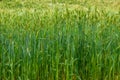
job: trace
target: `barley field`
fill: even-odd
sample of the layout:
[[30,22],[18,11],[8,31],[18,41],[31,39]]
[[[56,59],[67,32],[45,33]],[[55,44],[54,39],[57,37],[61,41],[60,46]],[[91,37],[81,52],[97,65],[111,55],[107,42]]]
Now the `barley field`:
[[0,3],[0,80],[120,80],[120,1],[118,0],[61,0],[1,0]]

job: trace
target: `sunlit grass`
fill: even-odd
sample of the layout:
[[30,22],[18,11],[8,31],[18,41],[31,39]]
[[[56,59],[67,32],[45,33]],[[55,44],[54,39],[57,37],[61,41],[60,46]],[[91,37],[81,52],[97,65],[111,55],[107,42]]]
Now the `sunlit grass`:
[[49,1],[43,2],[38,0],[34,1],[28,1],[26,0],[22,2],[20,1],[8,1],[10,2],[2,1],[0,4],[0,62],[0,79],[3,80],[120,80],[120,54],[119,56],[120,50],[120,12],[118,6],[115,10],[107,8],[103,9],[99,8],[102,7],[97,5],[91,6],[93,3],[90,5],[90,1],[86,2],[89,4],[75,3],[73,0],[73,4],[71,3],[57,3]]

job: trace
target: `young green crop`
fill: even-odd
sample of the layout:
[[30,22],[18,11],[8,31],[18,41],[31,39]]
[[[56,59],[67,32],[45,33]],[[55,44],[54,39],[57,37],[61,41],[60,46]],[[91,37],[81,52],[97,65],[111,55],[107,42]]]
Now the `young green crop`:
[[[53,5],[49,8],[50,7],[45,7],[41,4],[40,6],[36,7],[30,4],[29,7],[22,6],[22,9],[18,8],[10,5],[11,8],[9,9],[5,8],[0,10],[0,67],[0,79],[3,80],[41,80],[120,80],[120,54],[119,56],[120,50],[120,23],[119,25],[120,17],[120,13],[112,11],[99,9],[96,7],[90,7],[86,9],[79,9],[75,8],[71,9],[69,4],[66,3],[61,6]],[[13,8],[15,9],[10,9]]]

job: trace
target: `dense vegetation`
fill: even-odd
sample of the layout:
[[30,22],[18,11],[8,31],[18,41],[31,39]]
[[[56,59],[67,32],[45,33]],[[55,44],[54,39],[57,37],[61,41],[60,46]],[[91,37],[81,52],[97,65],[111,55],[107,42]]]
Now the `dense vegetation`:
[[[120,80],[120,11],[118,5],[115,9],[110,6],[103,9],[103,8],[107,3],[103,6],[96,6],[98,5],[93,6],[85,4],[86,2],[80,3],[80,5],[74,0],[72,5],[72,0],[70,0],[70,3],[58,0],[62,3],[56,3],[55,1],[51,2],[46,0],[46,2],[36,1],[38,2],[32,1],[22,1],[24,2],[16,1],[11,1],[7,2],[7,1],[0,1],[0,80]],[[107,8],[111,7],[111,9]]]

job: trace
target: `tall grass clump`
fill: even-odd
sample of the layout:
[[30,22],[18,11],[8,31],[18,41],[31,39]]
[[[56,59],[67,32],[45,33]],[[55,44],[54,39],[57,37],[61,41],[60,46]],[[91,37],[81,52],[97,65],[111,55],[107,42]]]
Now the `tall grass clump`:
[[99,10],[96,8],[88,8],[88,10],[76,9],[71,9],[67,6],[61,9],[57,7],[50,9],[36,9],[32,8],[28,9],[15,9],[13,10],[9,9],[1,10],[0,15],[0,79],[3,80],[120,80],[120,40],[120,12],[116,13],[111,11],[103,10]]

